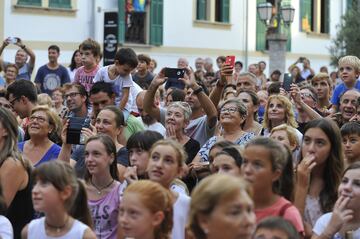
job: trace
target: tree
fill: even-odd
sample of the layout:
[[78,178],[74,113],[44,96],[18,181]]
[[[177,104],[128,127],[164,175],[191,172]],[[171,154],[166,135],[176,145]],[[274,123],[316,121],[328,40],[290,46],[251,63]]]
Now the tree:
[[329,49],[331,56],[331,65],[337,67],[339,58],[346,55],[352,55],[356,56],[360,58],[360,49],[359,45],[360,39],[360,10],[357,1],[353,1],[352,8],[349,8],[345,15],[342,17],[341,22],[337,27],[338,31],[335,39],[332,40],[332,44]]

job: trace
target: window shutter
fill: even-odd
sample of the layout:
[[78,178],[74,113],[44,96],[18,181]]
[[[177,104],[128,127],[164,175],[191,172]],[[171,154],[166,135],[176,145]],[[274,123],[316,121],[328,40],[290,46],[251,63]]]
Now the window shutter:
[[324,3],[325,4],[324,9],[324,28],[322,32],[325,33],[330,33],[330,2],[329,0],[325,0]]
[[[256,17],[257,15],[256,24],[256,50],[259,51],[264,51],[266,47],[266,27],[264,23],[260,20],[257,10],[256,11]],[[257,5],[266,1],[263,0],[257,0]]]
[[221,11],[221,15],[222,17],[221,22],[225,23],[229,23],[230,7],[230,0],[222,0]]
[[312,0],[300,0],[300,30],[304,32],[312,31]]
[[199,20],[207,20],[206,12],[207,6],[206,4],[207,0],[197,0],[196,19]]
[[35,6],[41,6],[42,4],[42,0],[18,0],[17,3],[18,5],[22,5]]
[[155,45],[157,46],[162,45],[163,41],[163,0],[151,0],[150,13],[150,43],[151,45]]
[[49,0],[49,7],[52,8],[71,8],[71,0]]
[[125,40],[125,18],[126,20],[125,11],[125,0],[119,0],[118,3],[118,43],[120,44],[124,44]]
[[[286,51],[291,51],[291,26],[292,25],[288,26],[283,25],[284,33],[287,36]],[[282,4],[283,6],[287,5],[291,5],[291,0],[283,0]]]

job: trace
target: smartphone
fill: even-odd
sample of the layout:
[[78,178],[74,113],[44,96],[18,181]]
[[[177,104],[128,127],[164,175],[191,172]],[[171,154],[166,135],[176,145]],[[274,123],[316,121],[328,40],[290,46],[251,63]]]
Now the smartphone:
[[299,57],[299,61],[302,63],[305,59],[305,57]]
[[65,143],[72,144],[85,144],[85,138],[81,133],[82,128],[89,128],[90,126],[90,120],[89,118],[75,117],[69,117],[69,123],[67,131],[67,142]]
[[284,89],[284,90],[288,92],[289,90],[290,92],[291,85],[293,82],[293,75],[292,77],[291,73],[287,73],[283,75],[285,76],[284,77],[282,86]]
[[226,59],[225,63],[229,65],[233,68],[234,68],[235,62],[235,56],[227,56]]
[[177,68],[165,68],[165,73],[164,71],[165,77],[177,79],[182,78],[184,78],[185,73],[185,69]]
[[16,37],[8,37],[8,42],[12,44],[16,44],[17,43],[19,39]]

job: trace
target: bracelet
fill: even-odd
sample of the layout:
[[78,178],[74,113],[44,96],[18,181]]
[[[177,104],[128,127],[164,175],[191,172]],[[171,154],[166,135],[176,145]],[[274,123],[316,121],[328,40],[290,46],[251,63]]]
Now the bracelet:
[[26,47],[26,45],[24,45],[20,47],[22,48],[20,49],[25,49]]
[[201,92],[203,92],[203,88],[201,86],[192,92],[194,93],[192,94],[197,95]]
[[216,83],[216,86],[219,87],[223,87],[226,85],[222,83],[220,79],[218,79]]

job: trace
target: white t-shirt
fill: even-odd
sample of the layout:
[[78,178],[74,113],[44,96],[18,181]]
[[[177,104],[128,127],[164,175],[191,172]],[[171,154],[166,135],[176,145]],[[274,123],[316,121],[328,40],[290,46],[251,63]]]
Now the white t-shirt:
[[142,123],[143,124],[145,129],[148,130],[155,131],[159,133],[165,137],[166,133],[166,129],[161,123],[157,122],[154,122],[156,123],[150,125],[146,125],[143,121],[141,117],[137,117]]
[[185,239],[185,229],[188,217],[188,213],[189,211],[191,198],[185,195],[186,194],[179,193],[176,201],[173,206],[173,220],[172,239]]
[[[28,239],[45,239],[54,238],[52,237],[47,236],[45,229],[45,217],[40,218],[32,220],[29,224],[28,229]],[[66,239],[70,238],[75,239],[82,239],[86,229],[88,229],[88,226],[79,221],[75,219],[71,228],[66,234],[62,236],[56,237],[58,239]]]
[[11,224],[9,220],[5,217],[1,215],[0,216],[0,238],[5,239],[13,239],[13,229]]
[[122,92],[123,88],[130,88],[129,91],[129,98],[127,103],[125,107],[130,113],[135,100],[136,99],[132,97],[131,92],[131,87],[133,87],[134,83],[130,74],[129,75],[125,77],[119,76],[112,80],[109,78],[108,71],[109,66],[106,66],[99,69],[93,80],[94,83],[101,81],[105,82],[110,83],[113,85],[113,90],[116,96],[115,101],[116,105],[119,105],[120,102],[123,96],[122,97]]
[[[324,231],[326,227],[329,223],[332,215],[332,211],[331,213],[327,213],[321,216],[316,222],[314,228],[313,226],[313,231],[315,234],[319,236]],[[353,238],[355,239],[359,239],[360,237],[360,228],[356,229],[358,230],[353,231]],[[333,239],[342,239],[342,237],[340,234],[336,233],[332,238]]]

